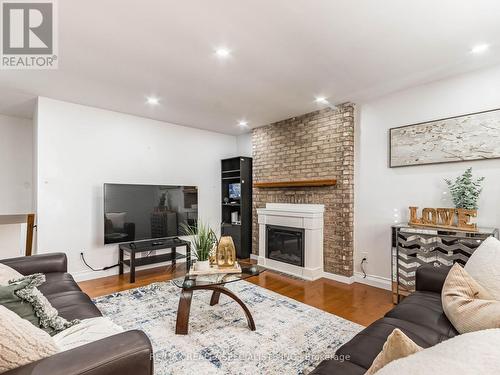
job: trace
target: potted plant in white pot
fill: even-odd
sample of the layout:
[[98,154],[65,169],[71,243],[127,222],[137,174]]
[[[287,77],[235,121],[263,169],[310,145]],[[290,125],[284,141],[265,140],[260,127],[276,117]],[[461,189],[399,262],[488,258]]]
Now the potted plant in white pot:
[[192,237],[191,240],[197,261],[195,267],[197,271],[206,271],[210,269],[210,262],[209,260],[210,252],[217,242],[217,237],[213,230],[207,225],[199,221],[196,226],[190,226],[186,224],[180,224],[185,235]]

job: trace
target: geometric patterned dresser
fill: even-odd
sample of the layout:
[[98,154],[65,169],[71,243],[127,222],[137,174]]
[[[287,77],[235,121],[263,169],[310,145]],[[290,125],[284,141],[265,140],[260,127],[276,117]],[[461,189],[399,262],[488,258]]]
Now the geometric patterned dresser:
[[401,296],[407,296],[415,290],[415,272],[420,265],[430,263],[437,267],[443,265],[450,266],[457,262],[463,266],[478,246],[487,238],[491,236],[499,237],[498,229],[492,228],[478,228],[477,232],[452,231],[448,230],[412,227],[405,224],[392,225],[392,282],[393,302],[398,304]]

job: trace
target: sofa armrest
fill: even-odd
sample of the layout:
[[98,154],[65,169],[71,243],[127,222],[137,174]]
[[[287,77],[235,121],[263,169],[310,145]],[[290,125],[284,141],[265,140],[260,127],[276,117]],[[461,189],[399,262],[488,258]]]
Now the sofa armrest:
[[66,272],[67,272],[67,258],[65,253],[49,253],[48,254],[44,254],[6,259],[0,260],[0,262],[14,269],[24,275],[28,275],[36,273]]
[[416,291],[426,291],[438,293],[441,293],[444,282],[451,267],[441,265],[439,268],[431,264],[423,265],[418,268],[416,272]]
[[152,348],[149,339],[142,331],[133,330],[99,340],[92,343],[75,348],[6,372],[3,375],[119,375],[153,375],[153,361]]

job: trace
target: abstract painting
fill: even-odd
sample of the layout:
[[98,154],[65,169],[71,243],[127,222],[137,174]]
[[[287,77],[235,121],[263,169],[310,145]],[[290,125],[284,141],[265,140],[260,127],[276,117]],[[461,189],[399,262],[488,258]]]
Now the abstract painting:
[[492,110],[464,115],[405,126],[390,129],[390,167],[398,167],[429,164],[475,160],[500,158],[500,109]]

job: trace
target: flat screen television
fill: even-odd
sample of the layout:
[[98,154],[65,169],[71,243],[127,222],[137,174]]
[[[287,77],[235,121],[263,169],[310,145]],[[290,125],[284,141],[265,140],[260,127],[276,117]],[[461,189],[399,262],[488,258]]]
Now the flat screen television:
[[105,183],[104,188],[104,240],[105,244],[137,241],[178,236],[183,234],[181,224],[184,223],[191,226],[196,226],[198,218],[198,190],[196,186],[152,185],[118,184]]
[[241,197],[241,184],[239,183],[233,183],[229,184],[229,198],[232,199],[240,199]]

